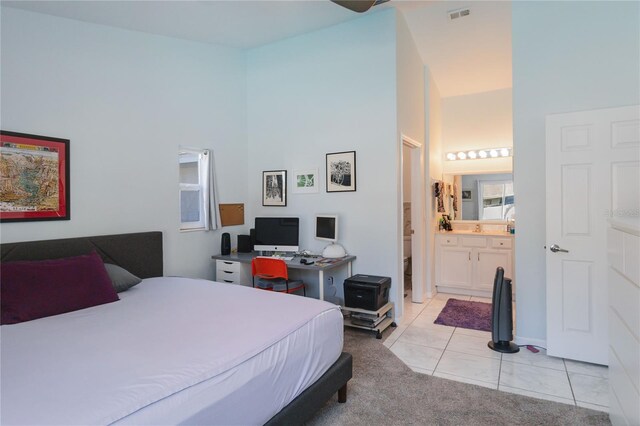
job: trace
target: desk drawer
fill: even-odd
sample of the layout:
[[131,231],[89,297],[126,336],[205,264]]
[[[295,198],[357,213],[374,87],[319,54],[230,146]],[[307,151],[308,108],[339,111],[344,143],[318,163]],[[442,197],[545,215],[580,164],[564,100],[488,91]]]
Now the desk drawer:
[[236,272],[223,270],[221,269],[217,269],[216,272],[216,281],[222,282],[233,283],[240,283],[240,271]]
[[240,262],[232,261],[220,260],[216,260],[216,271],[221,270],[229,272],[239,272],[241,268]]

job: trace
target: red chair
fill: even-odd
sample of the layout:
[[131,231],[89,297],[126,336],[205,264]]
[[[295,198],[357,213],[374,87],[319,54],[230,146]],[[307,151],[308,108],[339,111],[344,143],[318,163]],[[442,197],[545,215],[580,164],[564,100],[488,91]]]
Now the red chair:
[[287,266],[285,260],[268,257],[256,257],[252,259],[252,283],[253,287],[265,290],[280,292],[291,293],[298,291],[302,289],[304,297],[306,295],[305,284],[299,280],[289,280]]

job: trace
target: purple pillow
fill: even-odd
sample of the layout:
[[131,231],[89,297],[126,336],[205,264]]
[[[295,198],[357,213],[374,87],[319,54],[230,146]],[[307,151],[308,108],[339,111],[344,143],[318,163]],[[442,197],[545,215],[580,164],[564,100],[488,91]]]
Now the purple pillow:
[[1,324],[12,324],[73,311],[119,300],[100,256],[95,251],[87,255],[60,259],[37,261],[20,261],[0,263],[0,292]]

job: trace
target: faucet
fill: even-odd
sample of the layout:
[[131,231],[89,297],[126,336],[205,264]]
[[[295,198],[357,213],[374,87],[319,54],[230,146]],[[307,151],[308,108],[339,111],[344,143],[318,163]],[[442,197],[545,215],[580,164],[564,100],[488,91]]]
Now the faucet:
[[476,226],[474,232],[480,233],[481,231],[481,226],[480,224],[476,224]]

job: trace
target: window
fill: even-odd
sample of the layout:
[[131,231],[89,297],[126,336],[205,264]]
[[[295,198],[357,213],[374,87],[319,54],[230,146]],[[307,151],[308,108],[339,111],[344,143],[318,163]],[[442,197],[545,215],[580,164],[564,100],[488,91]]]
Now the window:
[[179,187],[180,209],[180,230],[208,230],[209,203],[210,192],[209,171],[209,154],[207,150],[202,150],[186,148],[181,148],[179,152]]
[[478,206],[479,210],[478,220],[508,220],[513,219],[515,212],[513,186],[513,181],[478,181],[478,190],[480,202]]

